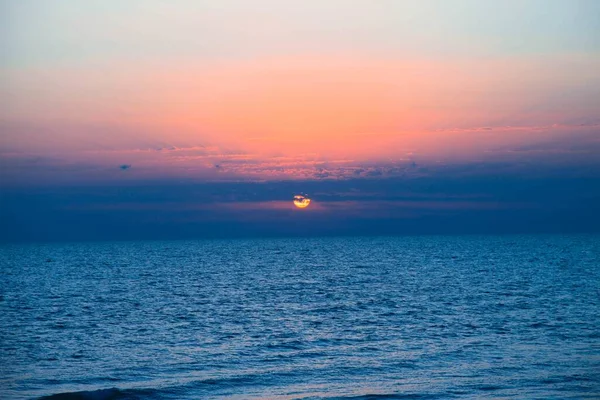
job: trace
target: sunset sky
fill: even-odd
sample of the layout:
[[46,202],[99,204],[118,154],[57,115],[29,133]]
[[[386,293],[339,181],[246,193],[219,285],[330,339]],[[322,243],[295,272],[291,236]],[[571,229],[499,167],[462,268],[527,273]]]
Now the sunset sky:
[[[595,0],[307,0],[300,2],[273,0],[89,0],[77,2],[66,0],[0,0],[0,175],[2,240],[220,236],[237,235],[438,233],[459,232],[591,231],[600,229],[600,4]],[[309,193],[314,201],[306,210],[294,210],[291,198],[298,192]]]

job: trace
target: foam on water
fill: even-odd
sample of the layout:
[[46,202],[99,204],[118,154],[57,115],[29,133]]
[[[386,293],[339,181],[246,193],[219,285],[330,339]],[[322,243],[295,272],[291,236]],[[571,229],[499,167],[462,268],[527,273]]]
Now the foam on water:
[[352,238],[21,245],[0,247],[0,398],[96,399],[178,399],[209,398],[313,399],[600,398],[600,237],[596,236],[554,236]]

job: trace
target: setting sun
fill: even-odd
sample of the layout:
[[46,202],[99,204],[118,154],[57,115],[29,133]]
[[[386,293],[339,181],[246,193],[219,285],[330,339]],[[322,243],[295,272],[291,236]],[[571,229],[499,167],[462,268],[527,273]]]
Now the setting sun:
[[295,195],[293,200],[294,204],[297,208],[305,208],[309,206],[311,202],[311,199],[304,195]]

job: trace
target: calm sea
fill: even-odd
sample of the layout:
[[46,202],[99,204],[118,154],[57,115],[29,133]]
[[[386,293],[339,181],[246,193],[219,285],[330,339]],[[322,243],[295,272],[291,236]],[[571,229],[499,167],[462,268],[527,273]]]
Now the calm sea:
[[344,399],[395,399],[508,398],[533,399],[600,398],[600,236],[423,237],[301,239],[5,245],[0,248],[0,398],[113,399]]

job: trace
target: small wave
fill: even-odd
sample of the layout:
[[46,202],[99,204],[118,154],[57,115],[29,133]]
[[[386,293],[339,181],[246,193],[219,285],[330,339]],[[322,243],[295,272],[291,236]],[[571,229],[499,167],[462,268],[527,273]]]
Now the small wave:
[[109,389],[104,389],[91,391],[69,392],[61,393],[40,397],[39,400],[127,400],[150,399],[156,397],[157,391],[149,389],[133,389],[123,390],[115,388],[111,388]]
[[60,393],[39,397],[38,400],[142,400],[163,399],[167,398],[171,399],[181,397],[181,393],[201,391],[211,386],[219,386],[229,388],[236,386],[243,386],[251,384],[258,375],[242,375],[223,378],[191,379],[186,382],[180,381],[173,385],[163,385],[159,388],[136,388],[120,389],[115,387],[106,389]]

